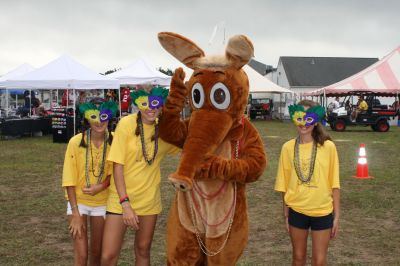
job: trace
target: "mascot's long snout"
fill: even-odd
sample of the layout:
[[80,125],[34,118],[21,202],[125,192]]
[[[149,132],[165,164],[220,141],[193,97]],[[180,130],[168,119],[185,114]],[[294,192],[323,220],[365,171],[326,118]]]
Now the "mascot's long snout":
[[[184,191],[190,190],[192,188],[193,178],[196,172],[204,161],[205,156],[210,153],[214,153],[217,147],[226,137],[232,125],[232,117],[227,112],[208,110],[197,110],[192,113],[189,125],[188,134],[186,141],[183,148],[182,157],[177,171],[169,176],[169,179],[177,189]],[[192,124],[196,126],[196,130],[191,129]]]

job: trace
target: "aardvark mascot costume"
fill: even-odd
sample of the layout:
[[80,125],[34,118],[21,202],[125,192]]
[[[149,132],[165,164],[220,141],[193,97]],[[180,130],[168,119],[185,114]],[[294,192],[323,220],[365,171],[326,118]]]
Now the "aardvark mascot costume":
[[[185,74],[181,68],[177,68],[172,79],[170,91],[160,122],[160,136],[166,141],[184,149],[177,171],[168,177],[178,191],[169,214],[167,229],[167,255],[168,265],[235,265],[247,244],[248,234],[248,225],[247,206],[245,189],[246,183],[255,181],[261,176],[266,165],[266,157],[262,141],[256,129],[244,116],[249,90],[249,81],[242,68],[253,56],[253,45],[244,35],[233,36],[229,41],[225,56],[209,57],[195,44],[187,38],[174,33],[164,32],[158,34],[160,43],[168,52],[185,65],[194,71],[188,82],[184,82]],[[188,97],[193,114],[188,120],[182,121],[179,116]]]

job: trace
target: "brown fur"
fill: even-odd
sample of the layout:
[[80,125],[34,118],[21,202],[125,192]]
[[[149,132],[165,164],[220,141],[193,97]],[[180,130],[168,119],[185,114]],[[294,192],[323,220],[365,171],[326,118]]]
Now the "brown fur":
[[[188,217],[191,218],[187,197],[177,195],[169,214],[167,234],[167,255],[168,265],[235,265],[247,244],[248,230],[247,204],[245,190],[246,184],[257,180],[266,166],[266,157],[263,144],[257,131],[247,119],[243,119],[243,114],[247,103],[249,84],[247,76],[241,68],[253,55],[253,45],[244,35],[236,36],[230,39],[226,52],[225,57],[205,57],[203,51],[191,41],[177,34],[164,32],[159,34],[159,39],[164,48],[184,64],[195,70],[189,81],[184,85],[184,73],[182,69],[177,69],[171,82],[171,89],[160,122],[160,136],[166,141],[183,148],[182,158],[176,172],[170,175],[169,179],[177,188],[187,192],[177,192],[181,195],[190,195],[194,182],[200,183],[205,192],[210,194],[216,190],[215,186],[226,182],[237,187],[236,204],[231,231],[226,245],[217,256],[206,256],[201,250],[193,230],[188,230]],[[219,82],[224,84],[230,93],[230,104],[222,110],[215,107],[210,100],[210,93],[213,86]],[[207,226],[203,226],[206,231],[199,233],[209,250],[214,251],[218,250],[226,237],[227,232],[216,232],[217,237],[208,237]],[[214,212],[218,211],[228,213],[229,201],[226,206],[221,202],[221,211],[210,208],[205,199],[204,208],[199,211],[207,221],[220,219]],[[205,95],[203,107],[196,109],[191,96],[193,87],[196,83],[201,84]],[[179,115],[188,96],[193,111],[189,120],[181,121]],[[234,156],[238,141],[240,150],[238,159]],[[221,193],[232,193],[225,191]],[[213,182],[217,180],[222,182]]]

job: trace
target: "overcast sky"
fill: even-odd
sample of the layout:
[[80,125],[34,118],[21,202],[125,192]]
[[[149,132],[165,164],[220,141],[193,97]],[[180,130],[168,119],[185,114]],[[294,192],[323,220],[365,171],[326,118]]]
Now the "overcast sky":
[[157,39],[157,33],[163,31],[172,31],[183,35],[197,43],[206,52],[213,53],[223,49],[223,31],[221,26],[210,46],[209,42],[216,25],[224,26],[227,37],[237,34],[247,35],[255,46],[255,59],[267,64],[276,66],[280,56],[373,57],[382,57],[400,45],[400,1],[396,0],[379,1],[375,0],[356,1],[348,0],[313,0],[293,1],[285,0],[239,0],[202,0],[198,1],[184,0],[171,0],[167,1],[151,0],[136,1],[132,0],[82,0],[78,1],[38,0],[0,0],[0,76],[23,63],[28,63],[38,68],[63,54],[68,54],[81,63],[98,72],[104,72],[111,69],[125,66],[140,57],[148,58],[154,66],[173,69],[181,65],[161,47]]

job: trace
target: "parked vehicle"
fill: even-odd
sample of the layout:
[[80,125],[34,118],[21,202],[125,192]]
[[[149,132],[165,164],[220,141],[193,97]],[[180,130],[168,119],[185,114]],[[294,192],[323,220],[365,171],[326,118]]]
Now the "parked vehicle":
[[260,116],[264,118],[269,117],[271,117],[272,105],[272,100],[268,98],[260,98],[256,99],[251,99],[250,104],[250,109],[249,111],[250,115],[250,119],[254,119],[258,116]]
[[332,111],[327,113],[327,120],[332,130],[339,131],[344,131],[347,126],[370,126],[375,131],[382,132],[386,132],[390,129],[389,120],[394,118],[399,115],[399,111],[386,105],[381,105],[379,99],[377,99],[376,95],[372,93],[363,94],[368,105],[368,110],[362,112],[358,114],[356,121],[352,121],[351,116],[353,110],[358,107],[349,104],[345,104],[352,95],[346,96],[341,104],[341,107]]

